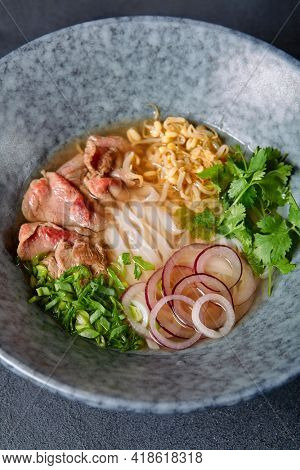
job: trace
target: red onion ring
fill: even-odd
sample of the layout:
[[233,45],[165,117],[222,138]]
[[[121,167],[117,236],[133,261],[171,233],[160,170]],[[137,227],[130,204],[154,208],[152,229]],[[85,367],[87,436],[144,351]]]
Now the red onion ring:
[[[181,324],[174,315],[170,307],[167,305],[162,309],[161,309],[156,319],[161,328],[167,333],[172,336],[183,339],[190,338],[194,331],[193,324],[192,327],[193,329]],[[160,268],[152,274],[146,284],[145,290],[145,294],[147,305],[150,311],[158,303],[159,297],[157,289],[157,285],[161,278],[163,268]],[[190,268],[184,267],[179,267],[186,270],[190,270]]]
[[161,309],[165,304],[174,300],[180,300],[187,303],[192,306],[194,303],[192,300],[185,296],[177,295],[170,295],[164,297],[159,300],[150,313],[150,319],[149,323],[151,332],[153,336],[161,345],[166,347],[170,349],[177,350],[185,349],[191,346],[201,338],[201,333],[195,332],[192,337],[186,340],[178,342],[166,338],[157,330],[156,325],[157,316]]
[[163,268],[160,268],[153,273],[148,280],[146,284],[145,290],[145,294],[146,300],[149,310],[150,310],[154,307],[158,300],[157,297],[157,285],[161,279]]
[[[235,315],[234,310],[231,303],[221,295],[217,294],[206,294],[199,298],[195,303],[192,310],[192,319],[195,327],[197,331],[205,336],[210,338],[215,339],[222,337],[228,334],[231,330],[234,325],[235,321]],[[216,331],[205,326],[200,319],[201,315],[201,309],[204,304],[211,301],[221,306],[224,310],[226,315],[226,319],[224,325]]]
[[233,287],[231,291],[235,305],[240,305],[247,301],[255,292],[257,287],[258,281],[254,276],[252,270],[248,264],[242,258],[243,271],[242,276],[238,283]]
[[239,281],[242,275],[243,268],[241,260],[238,254],[231,248],[227,246],[223,245],[214,245],[208,247],[201,252],[197,257],[195,261],[194,267],[195,273],[204,273],[210,274],[209,272],[207,273],[206,268],[207,261],[212,257],[217,257],[224,258],[231,267],[232,271],[232,279],[227,283],[226,281],[225,283],[229,289],[235,286]]
[[[222,295],[233,305],[231,293],[225,284],[221,281],[215,277],[204,273],[200,273],[198,274],[194,274],[186,277],[177,283],[172,292],[175,295],[182,295],[184,289],[191,284],[198,285],[199,293],[203,295],[210,293],[218,293]],[[191,312],[187,312],[182,306],[180,302],[176,301],[173,304],[173,310],[174,314],[182,324],[194,327],[194,324],[191,318]],[[214,314],[218,315],[218,308]]]
[[236,305],[235,308],[236,323],[246,314],[252,305],[254,301],[255,297],[254,292],[246,301],[239,305]]
[[169,259],[165,265],[163,269],[162,278],[162,284],[164,295],[171,295],[172,291],[171,279],[172,275],[173,268],[177,265],[183,265],[190,268],[194,268],[194,259],[208,246],[203,244],[197,243],[192,244],[184,246],[179,250],[174,253]]

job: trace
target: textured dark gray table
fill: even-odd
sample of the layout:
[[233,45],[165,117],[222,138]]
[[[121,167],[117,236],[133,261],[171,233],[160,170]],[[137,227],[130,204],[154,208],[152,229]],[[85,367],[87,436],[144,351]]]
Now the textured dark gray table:
[[[137,448],[224,449],[281,449],[300,448],[300,377],[282,387],[235,406],[206,410],[183,415],[158,416],[141,414],[107,412],[91,408],[79,403],[69,401],[40,388],[26,380],[17,376],[0,366],[0,449],[132,449]],[[269,42],[300,59],[299,33],[300,29],[300,6],[295,11],[297,0],[250,0],[246,2],[238,0],[156,0],[147,1],[117,0],[110,2],[98,0],[0,0],[0,57],[26,42],[47,33],[73,24],[105,17],[142,14],[184,16],[224,25],[250,34]]]

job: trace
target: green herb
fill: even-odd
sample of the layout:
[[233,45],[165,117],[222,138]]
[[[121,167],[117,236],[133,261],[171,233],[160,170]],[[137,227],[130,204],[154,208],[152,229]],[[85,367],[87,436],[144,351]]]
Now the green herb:
[[134,274],[136,279],[138,279],[141,277],[142,273],[143,270],[147,271],[150,270],[154,270],[156,266],[149,262],[144,260],[141,256],[134,256],[133,255],[132,260],[134,263]]
[[130,253],[124,253],[120,255],[118,260],[120,264],[129,265],[131,264],[131,257]]
[[108,267],[107,270],[107,272],[111,280],[112,285],[115,287],[118,292],[121,292],[125,290],[126,289],[126,285],[121,281],[115,272],[112,267]]
[[124,285],[112,269],[108,268],[109,282],[103,275],[93,278],[88,268],[81,266],[74,267],[65,272],[60,278],[55,280],[50,277],[45,266],[26,262],[26,270],[35,280],[36,285],[33,296],[28,303],[39,303],[43,309],[53,315],[68,332],[93,340],[102,348],[106,347],[123,351],[139,349],[144,346],[144,341],[131,327],[126,321],[122,304],[119,300],[119,293],[124,290]]
[[201,213],[196,213],[186,208],[180,208],[176,211],[175,216],[181,228],[189,230],[193,238],[199,238],[208,241],[212,239],[215,235],[217,220],[217,218],[212,211],[207,208]]
[[290,194],[289,197],[289,201],[290,207],[289,209],[288,220],[292,225],[292,230],[293,230],[300,236],[300,210],[292,194]]
[[226,210],[223,216],[222,221],[219,225],[219,232],[227,237],[230,235],[235,233],[240,230],[244,230],[244,222],[246,215],[246,210],[243,204],[240,203],[230,208],[231,209]]
[[[295,265],[290,260],[295,241],[300,235],[300,210],[290,190],[289,184],[292,168],[286,161],[286,155],[282,155],[279,150],[271,148],[257,148],[247,164],[247,162],[240,147],[235,147],[231,152],[229,159],[224,165],[216,165],[198,174],[200,178],[210,178],[219,191],[219,196],[223,204],[223,215],[216,221],[217,231],[227,237],[236,238],[241,242],[245,254],[255,274],[259,274],[268,269],[269,277],[269,293],[271,293],[272,285],[272,276],[275,268],[285,275],[295,269]],[[284,205],[289,204],[289,213],[286,219],[277,213],[277,208]]]
[[135,279],[139,280],[142,275],[142,270],[140,266],[138,264],[134,264],[134,275]]
[[204,170],[200,173],[198,173],[199,178],[204,179],[208,179],[212,182],[219,192],[225,190],[231,180],[231,170],[228,164],[223,165],[221,164],[217,164],[213,166]]
[[[134,264],[134,275],[135,279],[139,280],[144,270],[154,270],[155,266],[151,263],[145,260],[140,256],[135,256],[131,257],[130,253],[123,253],[118,257],[118,261],[110,264],[109,270],[110,270],[109,274],[113,279],[118,273],[118,281],[122,283],[124,288],[128,286],[124,280],[126,277],[126,271],[125,267],[128,265]],[[121,289],[120,283],[118,289]],[[119,280],[122,279],[122,281]]]

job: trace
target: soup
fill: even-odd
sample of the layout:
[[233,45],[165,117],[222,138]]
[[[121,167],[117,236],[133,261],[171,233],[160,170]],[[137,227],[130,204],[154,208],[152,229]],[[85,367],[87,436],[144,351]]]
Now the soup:
[[[144,348],[177,350],[187,348],[207,338],[215,340],[227,335],[252,306],[261,279],[267,272],[271,294],[273,273],[276,269],[286,274],[295,267],[290,261],[292,246],[291,230],[298,236],[299,209],[287,186],[292,169],[278,150],[269,148],[257,149],[248,160],[240,148],[227,145],[213,128],[192,123],[182,117],[171,117],[161,120],[158,114],[152,119],[117,129],[112,134],[96,133],[72,142],[54,156],[48,169],[42,171],[42,177],[32,181],[23,199],[22,209],[26,222],[20,227],[18,253],[21,264],[27,272],[34,293],[29,302],[38,304],[47,312],[55,317],[67,331],[92,340],[101,348],[107,347],[124,351]],[[277,213],[277,206],[290,205],[289,217],[285,219]]]

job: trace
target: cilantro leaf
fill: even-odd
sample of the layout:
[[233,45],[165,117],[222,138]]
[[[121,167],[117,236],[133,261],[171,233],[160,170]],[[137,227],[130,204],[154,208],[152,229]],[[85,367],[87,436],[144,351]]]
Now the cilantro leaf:
[[291,239],[288,233],[288,228],[284,219],[277,214],[274,216],[266,216],[261,220],[257,224],[262,233],[256,233],[254,239],[254,254],[267,266],[279,263],[289,250],[291,246]]
[[282,274],[288,274],[288,273],[293,271],[296,267],[296,264],[290,263],[288,259],[286,258],[282,258],[282,260],[281,260],[277,263],[275,265],[276,268],[279,269]]
[[222,171],[222,166],[221,164],[217,164],[205,169],[201,172],[197,174],[198,177],[202,179],[210,179],[214,181],[214,180],[218,179],[220,174]]
[[237,204],[233,206],[225,212],[222,220],[222,224],[218,227],[221,234],[227,236],[234,233],[235,231],[244,227],[243,224],[246,215],[245,211],[245,207],[241,204]]
[[263,179],[261,178],[263,178],[265,174],[265,170],[257,170],[257,172],[256,170],[252,176],[251,183],[257,182],[261,180]]
[[216,164],[211,167],[207,168],[201,172],[196,175],[202,179],[207,179],[211,180],[219,192],[224,191],[232,180],[233,176],[229,167],[227,164]]
[[231,199],[235,199],[247,188],[248,184],[245,178],[239,178],[241,179],[236,179],[231,182],[228,192],[228,195]]
[[181,228],[189,230],[193,238],[200,238],[208,241],[212,239],[215,234],[215,230],[217,223],[217,218],[213,212],[207,208],[203,212],[195,214],[194,212],[190,210],[185,207],[178,209],[175,214]]
[[232,146],[230,150],[231,160],[234,160],[234,162],[242,166],[244,170],[247,170],[247,163],[244,156],[243,152],[239,144],[234,146]]
[[289,201],[290,207],[289,209],[288,220],[293,226],[299,228],[300,230],[300,210],[293,196],[291,195],[290,194]]
[[233,176],[240,177],[244,175],[244,170],[239,167],[235,161],[231,158],[229,158],[226,163],[226,165],[228,169]]
[[198,213],[191,218],[190,224],[189,228],[192,236],[195,238],[200,238],[207,241],[211,240],[215,234],[215,230],[217,222],[217,219],[213,212],[207,208],[202,212]]
[[240,199],[240,203],[242,203],[246,208],[251,207],[253,206],[257,197],[257,192],[254,186],[250,186],[245,192]]
[[277,149],[269,147],[265,147],[264,150],[266,155],[267,161],[267,167],[268,171],[277,168],[279,164],[283,162],[286,158],[287,155],[282,155],[280,151]]
[[247,175],[251,175],[259,171],[264,171],[265,169],[267,158],[267,153],[265,149],[260,149],[259,146],[253,154],[250,160],[247,172]]
[[196,214],[193,219],[192,224],[195,226],[201,226],[207,228],[212,229],[215,227],[216,223],[216,217],[213,213],[212,211],[207,208],[202,212]]
[[280,164],[275,170],[268,172],[265,176],[259,183],[262,190],[262,194],[263,200],[267,206],[272,205],[282,206],[286,204],[287,200],[287,194],[289,190],[288,186],[288,180],[291,173],[292,167],[289,165],[284,164]]

